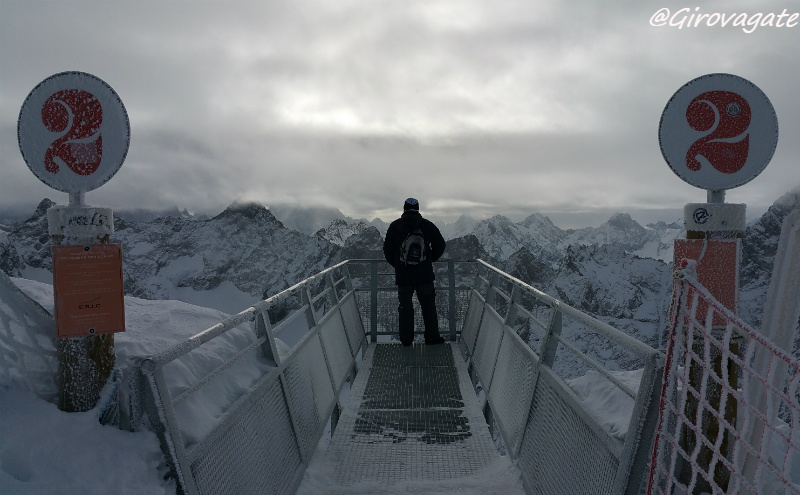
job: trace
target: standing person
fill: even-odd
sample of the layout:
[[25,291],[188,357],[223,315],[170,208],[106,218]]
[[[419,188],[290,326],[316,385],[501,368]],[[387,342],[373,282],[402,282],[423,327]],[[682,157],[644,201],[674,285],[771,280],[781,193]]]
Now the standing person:
[[441,344],[446,342],[439,332],[436,308],[434,282],[435,278],[432,263],[440,258],[444,252],[446,243],[439,230],[433,223],[421,216],[418,199],[408,198],[404,204],[404,211],[401,217],[390,224],[383,247],[385,258],[395,269],[395,282],[398,287],[399,338],[403,346],[412,346],[414,335],[414,317],[412,297],[415,292],[421,308],[425,328],[424,335],[426,344]]

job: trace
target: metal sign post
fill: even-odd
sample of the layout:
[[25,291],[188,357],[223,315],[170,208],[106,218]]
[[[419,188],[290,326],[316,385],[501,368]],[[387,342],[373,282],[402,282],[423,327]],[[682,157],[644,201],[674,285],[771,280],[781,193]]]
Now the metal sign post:
[[[670,167],[682,180],[707,191],[707,202],[687,204],[683,210],[687,239],[675,239],[674,266],[680,266],[683,259],[696,260],[697,280],[718,300],[734,313],[738,312],[739,290],[739,269],[741,258],[741,238],[746,226],[745,204],[724,204],[726,190],[743,185],[757,176],[767,165],[774,153],[778,137],[778,124],[774,109],[762,91],[748,80],[729,74],[710,74],[692,80],[679,89],[667,103],[660,121],[659,138],[662,154]],[[699,410],[701,403],[707,403],[730,424],[736,424],[736,401],[724,397],[721,386],[700,383],[706,363],[689,356],[705,356],[702,336],[693,336],[691,349],[686,349],[689,385],[704,397],[688,396],[685,413],[690,418],[699,418],[702,435],[719,447],[721,455],[728,456],[728,433],[720,430],[719,423],[708,410]],[[737,374],[732,363],[717,353],[711,357],[711,366],[718,376],[728,376],[732,390],[737,390]],[[717,486],[726,487],[730,473],[721,463],[717,463],[714,472],[708,474]],[[697,458],[699,468],[708,472],[714,452],[701,444]],[[691,453],[700,442],[692,430],[685,426],[680,442]],[[709,480],[701,479],[694,485],[698,491],[711,491]],[[683,460],[684,477],[690,471],[687,460]],[[731,343],[731,353],[736,354],[736,343]]]
[[121,167],[129,148],[130,126],[125,107],[113,89],[97,77],[83,72],[64,72],[48,77],[31,91],[22,105],[18,121],[18,142],[21,153],[30,170],[46,185],[69,194],[69,206],[57,205],[48,210],[48,228],[53,242],[55,315],[58,332],[56,345],[59,363],[60,408],[67,412],[87,411],[95,406],[102,388],[111,376],[115,363],[113,332],[124,331],[124,310],[121,277],[122,264],[119,246],[107,244],[113,231],[113,211],[109,208],[90,207],[84,204],[85,193],[106,183]]

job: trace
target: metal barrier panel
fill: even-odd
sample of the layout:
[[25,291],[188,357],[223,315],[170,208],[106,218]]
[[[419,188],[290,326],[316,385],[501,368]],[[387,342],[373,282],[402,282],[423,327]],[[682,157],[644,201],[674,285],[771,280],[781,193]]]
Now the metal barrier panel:
[[312,336],[297,352],[296,357],[284,370],[285,382],[289,404],[296,422],[296,430],[303,457],[308,457],[315,447],[321,432],[327,420],[327,404],[333,404],[335,397],[321,343],[318,334]]
[[291,493],[302,478],[304,466],[293,432],[291,419],[278,376],[277,373],[250,396],[226,422],[217,429],[205,448],[191,462],[191,470],[199,493],[205,495],[237,495],[247,493]]
[[497,356],[503,335],[504,321],[491,306],[484,307],[484,312],[475,348],[475,352],[472,357],[474,362],[473,365],[484,388],[488,392],[492,385],[493,376],[497,360]]
[[[333,388],[340,389],[352,367],[351,362],[353,357],[342,317],[340,311],[332,311],[319,323],[320,329],[320,334],[325,350],[327,360],[330,370]],[[327,404],[330,403],[326,401],[321,404]]]
[[600,495],[611,493],[619,465],[618,458],[581,413],[582,409],[565,399],[565,388],[554,375],[543,369],[537,382],[526,430],[517,465],[525,478],[528,494],[557,495],[591,494]]
[[[371,341],[377,342],[379,336],[396,336],[398,329],[398,300],[394,269],[384,260],[372,259],[348,260],[361,317]],[[436,295],[436,305],[440,332],[445,338],[454,339],[460,334],[469,301],[470,287],[464,280],[474,278],[474,261],[438,261],[434,264]],[[424,324],[417,298],[412,298],[414,309],[415,334],[421,335]]]
[[347,336],[351,351],[351,356],[355,357],[361,347],[365,337],[365,332],[357,304],[354,292],[351,292],[343,298],[340,309],[342,320],[346,330]]
[[506,327],[500,348],[493,379],[487,394],[508,450],[514,458],[520,447],[534,391],[534,368],[539,363],[533,352],[516,334]]
[[800,361],[787,353],[765,336],[748,326],[712,297],[708,291],[697,283],[689,272],[675,283],[674,308],[667,353],[667,366],[661,400],[661,413],[648,490],[649,494],[694,493],[791,494],[800,493]]
[[461,349],[462,355],[469,356],[474,353],[478,332],[482,320],[485,301],[481,295],[473,289],[470,293],[469,305],[462,328],[461,337],[459,341]]

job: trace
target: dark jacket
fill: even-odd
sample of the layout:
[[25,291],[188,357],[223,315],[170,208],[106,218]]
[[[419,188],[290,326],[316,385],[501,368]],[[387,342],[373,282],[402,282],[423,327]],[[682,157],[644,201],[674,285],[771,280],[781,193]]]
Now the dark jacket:
[[[395,269],[395,284],[400,285],[414,285],[433,282],[435,278],[432,263],[440,258],[444,252],[446,243],[438,228],[431,222],[423,218],[417,210],[406,210],[400,218],[391,223],[387,231],[386,237],[383,248],[385,258]],[[400,262],[400,256],[401,246],[407,235],[419,227],[426,242],[426,259],[418,265],[406,265]]]

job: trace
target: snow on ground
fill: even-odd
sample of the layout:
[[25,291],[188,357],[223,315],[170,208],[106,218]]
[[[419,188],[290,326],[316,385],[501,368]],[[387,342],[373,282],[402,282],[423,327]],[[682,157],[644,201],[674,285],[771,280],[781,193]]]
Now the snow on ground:
[[[48,366],[37,366],[35,361],[55,360],[53,327],[44,330],[30,325],[31,307],[22,307],[5,286],[0,286],[0,312],[8,328],[0,329],[2,370],[0,384],[0,494],[19,494],[175,494],[174,482],[163,480],[163,457],[156,435],[147,431],[132,433],[99,424],[97,410],[81,413],[63,413],[54,404],[34,394],[18,372],[38,368],[54,369],[51,362]],[[130,367],[134,358],[155,353],[224,319],[227,315],[219,311],[190,305],[179,301],[152,301],[125,297],[126,332],[115,334],[117,364],[124,371]],[[52,285],[16,277],[12,282],[45,309],[52,313],[54,305]],[[26,330],[39,347],[28,345],[23,349],[17,348],[7,332]],[[15,320],[13,315],[25,315]],[[25,359],[18,359],[25,352]]]
[[162,456],[156,434],[147,431],[130,433],[111,426],[99,425],[97,411],[70,414],[60,411],[55,404],[43,400],[27,390],[0,386],[0,490],[2,494],[78,494],[82,495],[135,494],[175,494],[174,484],[163,480]]
[[[505,456],[496,459],[488,466],[470,477],[446,480],[428,480],[400,481],[393,485],[389,486],[372,481],[359,483],[347,487],[348,493],[355,495],[384,495],[403,494],[418,495],[484,495],[489,494],[526,495],[519,471]],[[323,461],[327,444],[322,442],[312,458],[301,485],[296,495],[319,495],[328,491],[336,474],[326,471],[330,465]]]
[[[254,296],[239,289],[230,281],[224,281],[212,290],[204,291],[198,291],[190,287],[178,286],[182,277],[202,270],[203,264],[197,257],[181,257],[171,262],[162,272],[147,281],[150,286],[163,288],[168,299],[179,301],[204,308],[210,308],[230,314],[234,314],[258,301]],[[22,278],[17,280],[37,281],[48,285],[52,285],[53,274],[48,270],[43,268],[36,268],[27,266],[22,269]],[[44,305],[53,308],[52,297]]]

